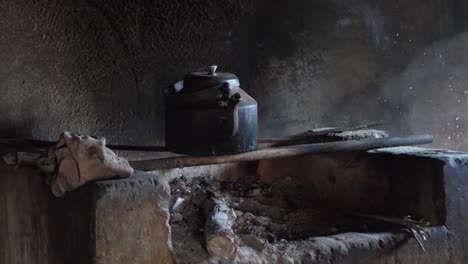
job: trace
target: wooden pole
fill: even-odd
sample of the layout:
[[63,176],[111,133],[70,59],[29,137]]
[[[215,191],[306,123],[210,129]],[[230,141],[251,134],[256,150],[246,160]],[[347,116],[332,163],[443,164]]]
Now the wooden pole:
[[344,152],[365,151],[375,149],[402,146],[418,145],[432,143],[433,139],[432,135],[425,134],[413,136],[371,139],[321,143],[290,146],[264,149],[240,154],[217,156],[186,156],[136,161],[130,161],[132,167],[138,170],[149,171],[164,169],[206,165],[228,163],[253,161],[265,159],[273,159],[304,155],[340,152]]

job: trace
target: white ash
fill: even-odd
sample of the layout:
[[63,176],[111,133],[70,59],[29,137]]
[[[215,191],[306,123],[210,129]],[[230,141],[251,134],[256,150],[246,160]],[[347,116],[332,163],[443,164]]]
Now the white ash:
[[206,178],[195,178],[187,179],[182,177],[173,181],[171,185],[172,198],[171,203],[171,208],[178,203],[176,212],[171,212],[172,241],[175,255],[180,263],[189,262],[201,263],[210,258],[206,250],[204,238],[206,218],[203,212],[203,205],[207,199],[221,199],[232,209],[235,215],[235,220],[232,227],[243,255],[247,247],[256,252],[261,251],[265,248],[278,248],[291,242],[299,243],[313,237],[334,235],[339,233],[355,231],[362,232],[373,231],[381,227],[372,226],[343,213],[319,211],[310,206],[310,202],[301,200],[299,193],[303,191],[297,183],[290,179],[272,185],[259,182],[254,179],[245,178],[243,182],[221,182]]

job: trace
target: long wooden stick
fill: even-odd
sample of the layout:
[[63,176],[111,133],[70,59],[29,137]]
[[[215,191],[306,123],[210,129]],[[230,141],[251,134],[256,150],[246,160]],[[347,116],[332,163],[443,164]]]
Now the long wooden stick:
[[240,154],[219,156],[187,156],[167,158],[136,161],[131,161],[130,164],[136,169],[146,171],[152,171],[162,169],[176,168],[227,163],[254,161],[256,160],[281,158],[304,155],[326,153],[343,152],[364,151],[373,149],[402,146],[418,145],[431,143],[433,139],[432,135],[425,134],[406,137],[380,138],[376,139],[356,140],[323,143],[309,144],[264,149]]

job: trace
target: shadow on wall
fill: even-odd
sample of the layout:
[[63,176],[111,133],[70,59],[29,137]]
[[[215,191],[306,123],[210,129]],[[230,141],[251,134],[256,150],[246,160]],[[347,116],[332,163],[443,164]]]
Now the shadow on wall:
[[[236,73],[242,69],[240,59],[242,30],[238,30],[240,20],[252,13],[253,5],[251,0],[233,1],[183,1],[163,0],[159,1],[143,0],[128,1],[124,0],[48,1],[36,0],[28,1],[0,0],[0,81],[1,105],[0,129],[8,129],[13,126],[21,130],[22,124],[31,121],[28,125],[34,138],[54,141],[63,130],[105,136],[111,144],[162,144],[164,134],[164,110],[162,89],[179,80],[188,72],[217,62],[225,69]],[[25,114],[23,108],[29,110]]]
[[9,115],[0,120],[0,138],[32,138],[34,126],[38,124],[33,121],[35,115],[34,111],[27,105],[32,103],[30,101],[26,103],[22,100],[20,100],[19,104],[17,104],[15,109],[10,111],[0,104],[0,113],[8,113]]
[[146,0],[127,1],[123,0],[103,1],[87,0],[85,12],[75,18],[79,25],[87,15],[89,21],[85,32],[78,32],[77,37],[84,36],[93,49],[85,52],[81,49],[79,53],[94,63],[91,67],[80,64],[82,69],[90,75],[83,80],[87,83],[86,87],[97,87],[92,90],[92,104],[95,109],[98,122],[94,128],[111,141],[128,144],[163,144],[164,128],[164,88],[178,81],[188,72],[215,63],[232,66],[235,55],[239,53],[239,48],[236,44],[239,37],[235,29],[239,20],[251,13],[252,5],[251,0],[235,1],[194,1],[190,2],[167,0],[156,1]]

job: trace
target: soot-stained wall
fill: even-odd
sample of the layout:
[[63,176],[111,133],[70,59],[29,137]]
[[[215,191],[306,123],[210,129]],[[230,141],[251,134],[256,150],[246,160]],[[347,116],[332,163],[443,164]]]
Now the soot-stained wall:
[[256,26],[256,43],[251,60],[255,68],[250,85],[255,88],[252,93],[261,103],[262,130],[266,133],[280,134],[317,126],[357,124],[381,120],[387,122],[385,128],[396,134],[407,134],[429,132],[435,134],[435,146],[458,149],[468,149],[468,140],[464,140],[468,91],[466,87],[468,55],[461,47],[466,47],[467,37],[463,35],[466,23],[466,4],[458,1],[412,1],[290,1],[287,6],[282,3],[270,3],[267,8],[259,9]]
[[468,139],[464,140],[467,100],[468,53],[464,52],[468,39],[464,34],[468,6],[460,0],[414,0],[406,1],[336,0],[292,1],[241,0],[209,1],[138,0],[30,1],[0,0],[0,136],[19,136],[53,140],[63,130],[103,136],[113,143],[140,144],[162,144],[164,133],[164,110],[163,89],[193,70],[199,70],[210,64],[218,64],[222,70],[238,73],[242,86],[259,101],[261,134],[267,136],[285,134],[315,127],[354,124],[384,120],[393,132],[404,133],[431,132],[436,136],[436,146],[468,150]]

